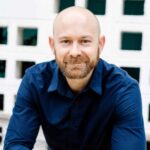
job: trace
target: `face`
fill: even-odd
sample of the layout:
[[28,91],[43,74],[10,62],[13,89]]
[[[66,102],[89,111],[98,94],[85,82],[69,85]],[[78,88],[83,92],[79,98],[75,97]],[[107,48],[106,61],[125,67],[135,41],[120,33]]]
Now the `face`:
[[50,39],[51,47],[53,48],[56,60],[58,64],[60,69],[66,78],[71,79],[81,79],[86,77],[90,73],[93,71],[99,59],[99,57],[101,49],[100,45],[102,44],[99,37],[97,32],[95,30],[95,26],[91,24],[87,18],[80,16],[75,16],[67,19],[61,20],[60,24],[58,26],[57,24],[57,29],[54,34],[54,39]]

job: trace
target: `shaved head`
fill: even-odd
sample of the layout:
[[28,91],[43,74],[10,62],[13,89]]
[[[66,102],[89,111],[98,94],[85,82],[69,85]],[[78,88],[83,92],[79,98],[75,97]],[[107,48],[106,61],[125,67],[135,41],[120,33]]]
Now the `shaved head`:
[[88,28],[90,28],[96,33],[97,33],[98,38],[100,35],[100,27],[99,22],[95,15],[90,11],[86,9],[81,7],[73,6],[74,7],[70,7],[65,9],[59,13],[56,17],[54,21],[53,27],[53,31],[54,37],[58,29],[59,31],[59,26],[63,25],[65,23],[71,23],[72,21],[72,25],[74,25],[80,23],[85,23],[83,24],[90,27]]

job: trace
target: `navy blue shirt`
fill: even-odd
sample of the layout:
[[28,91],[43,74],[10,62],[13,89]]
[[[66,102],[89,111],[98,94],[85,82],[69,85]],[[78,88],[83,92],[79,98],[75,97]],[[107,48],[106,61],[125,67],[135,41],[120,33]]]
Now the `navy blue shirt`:
[[13,110],[13,114],[10,120],[5,139],[5,143],[4,150],[31,150],[33,147],[41,124],[47,144],[54,150],[146,150],[146,144],[143,121],[142,112],[141,97],[138,83],[133,79],[124,71],[114,65],[112,65],[101,59],[94,71],[91,80],[84,90],[77,94],[73,93],[59,69],[55,61],[46,62],[33,66],[27,70],[19,89],[15,106]]

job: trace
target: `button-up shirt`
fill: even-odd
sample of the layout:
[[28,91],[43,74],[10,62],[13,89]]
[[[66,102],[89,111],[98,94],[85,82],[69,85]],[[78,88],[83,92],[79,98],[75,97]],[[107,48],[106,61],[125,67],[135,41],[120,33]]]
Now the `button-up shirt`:
[[4,150],[29,150],[33,148],[40,126],[42,127],[45,138],[48,145],[50,147],[54,150],[146,150],[146,144],[143,121],[141,99],[138,83],[125,72],[121,69],[100,59],[86,88],[78,93],[73,92],[68,85],[64,76],[60,71],[58,66],[54,60],[35,65],[27,70],[22,81],[17,94],[17,98],[11,119],[10,120],[5,140]]

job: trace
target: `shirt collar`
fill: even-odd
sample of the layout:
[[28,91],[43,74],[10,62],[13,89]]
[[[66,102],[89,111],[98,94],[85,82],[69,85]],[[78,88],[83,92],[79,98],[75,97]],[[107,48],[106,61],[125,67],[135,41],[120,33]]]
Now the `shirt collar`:
[[102,82],[103,74],[102,76],[103,70],[102,60],[99,60],[99,61],[94,71],[90,82],[89,87],[91,89],[95,92],[100,95],[102,94]]
[[[53,74],[53,76],[50,84],[48,88],[48,92],[52,92],[57,91],[63,95],[65,95],[72,98],[73,94],[68,86],[68,85],[64,77],[60,71],[58,65],[57,65]],[[103,71],[102,64],[102,60],[99,60],[99,61],[94,71],[90,82],[88,87],[86,88],[89,88],[95,92],[100,95],[102,94],[102,69]]]
[[61,72],[58,66],[58,64],[56,68],[55,68],[51,82],[48,88],[48,92],[53,92],[57,91],[58,93],[67,97],[73,97],[73,94],[67,83],[67,80],[66,82],[65,78]]
[[57,90],[58,86],[58,78],[59,80],[58,73],[58,69],[59,71],[57,64],[53,74],[51,82],[48,88],[48,92],[53,92]]

